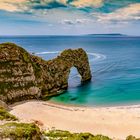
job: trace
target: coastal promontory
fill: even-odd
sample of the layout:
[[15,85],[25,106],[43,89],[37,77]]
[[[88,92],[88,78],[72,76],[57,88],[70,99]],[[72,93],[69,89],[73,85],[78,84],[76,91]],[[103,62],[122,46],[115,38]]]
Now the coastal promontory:
[[0,44],[0,100],[4,102],[9,103],[21,100],[30,99],[34,98],[35,99],[46,97],[48,97],[59,94],[62,91],[67,89],[68,85],[68,81],[70,70],[72,67],[76,67],[78,71],[81,76],[81,81],[83,82],[91,79],[91,73],[87,55],[85,51],[81,48],[73,50],[72,49],[64,50],[60,55],[53,59],[48,61],[46,61],[39,57],[31,54],[21,47],[15,44],[11,43],[2,43],[4,44]]

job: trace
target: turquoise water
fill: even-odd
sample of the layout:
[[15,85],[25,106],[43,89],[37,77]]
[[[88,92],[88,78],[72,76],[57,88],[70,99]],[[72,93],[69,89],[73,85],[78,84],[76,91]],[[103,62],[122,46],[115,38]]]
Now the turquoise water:
[[104,106],[128,104],[135,104],[140,103],[140,37],[104,37],[82,36],[73,37],[68,35],[67,37],[63,36],[60,37],[56,36],[53,37],[49,36],[31,37],[0,37],[0,43],[5,42],[13,42],[18,44],[22,46],[30,52],[34,52],[37,55],[47,60],[57,56],[62,50],[69,48],[77,48],[81,47],[87,51],[90,63],[92,74],[92,78],[91,82],[86,83],[82,86],[80,82],[80,77],[76,69],[72,67],[69,79],[69,87],[67,91],[63,94],[59,96],[51,98],[51,100],[59,102],[68,104],[72,104],[92,106]]

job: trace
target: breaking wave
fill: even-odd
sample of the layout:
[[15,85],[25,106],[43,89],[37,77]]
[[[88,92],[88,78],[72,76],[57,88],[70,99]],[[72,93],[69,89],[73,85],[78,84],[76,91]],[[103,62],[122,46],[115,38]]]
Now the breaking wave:
[[[96,61],[100,61],[106,59],[106,56],[102,54],[98,53],[92,53],[88,52],[86,53],[90,56],[93,56],[93,58],[90,58],[89,61],[91,62]],[[60,51],[46,51],[48,52],[44,52],[34,53],[37,55],[52,54],[59,54],[62,52]]]

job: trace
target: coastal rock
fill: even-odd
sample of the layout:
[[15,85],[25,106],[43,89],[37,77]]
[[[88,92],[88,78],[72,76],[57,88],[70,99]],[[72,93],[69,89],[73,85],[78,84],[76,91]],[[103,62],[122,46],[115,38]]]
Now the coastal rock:
[[9,43],[2,43],[4,44],[0,44],[0,100],[1,100],[7,103],[13,102],[21,100],[34,98],[38,99],[39,98],[46,97],[58,94],[61,90],[66,90],[68,86],[68,79],[71,67],[76,67],[78,71],[81,76],[81,81],[84,82],[91,79],[91,74],[88,59],[86,52],[82,49],[70,50],[72,49],[65,50],[57,57],[51,60],[47,61],[46,61],[39,57],[30,54],[25,50],[19,46],[15,44]]
[[10,109],[6,103],[0,100],[0,108],[4,108],[5,110],[9,110]]

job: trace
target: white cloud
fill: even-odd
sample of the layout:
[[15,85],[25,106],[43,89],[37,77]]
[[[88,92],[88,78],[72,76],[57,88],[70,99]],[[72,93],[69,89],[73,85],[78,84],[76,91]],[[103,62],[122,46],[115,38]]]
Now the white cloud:
[[66,19],[62,20],[61,24],[62,22],[62,24],[73,25],[85,24],[93,22],[92,20],[88,19],[80,18],[82,19],[79,18],[77,19],[72,20],[74,19],[69,20],[71,19]]
[[65,5],[67,4],[67,0],[56,0],[59,2]]
[[3,10],[11,12],[22,11],[25,7],[24,2],[26,2],[26,0],[0,0],[0,10]]
[[103,2],[103,0],[78,0],[74,1],[70,4],[72,5],[79,8],[90,7],[98,7],[102,6]]
[[132,20],[132,21],[135,20],[140,20],[140,4],[136,3],[138,4],[132,4],[127,7],[119,9],[111,13],[93,13],[92,15],[98,19],[98,21],[103,22],[118,21],[124,21],[124,22]]
[[69,7],[69,6],[73,6],[77,8],[92,7],[97,7],[95,8],[102,6],[104,0],[76,0],[72,2],[68,3],[70,4],[66,3],[69,1],[67,0],[39,0],[39,2],[38,2],[34,0],[0,0],[0,10],[3,10],[11,12],[22,11],[28,10],[32,10],[32,6],[38,5],[42,6],[46,6],[52,2],[57,2],[61,4],[65,5]]
[[72,25],[76,23],[72,20],[64,19],[63,21],[62,19],[62,24]]
[[72,8],[71,6],[75,6],[76,8],[91,7],[97,7],[95,8],[102,6],[104,2],[104,0],[76,0],[70,3],[70,8],[64,8],[40,9],[34,9],[33,7],[37,5],[45,6],[51,2],[58,2],[68,6],[67,1],[69,0],[40,0],[37,4],[35,0],[0,0],[0,10],[5,10],[11,12],[31,12],[33,16],[42,21],[46,21],[50,23],[57,24],[78,25],[83,24],[83,25],[88,23],[91,24],[94,22],[103,23],[108,22],[112,22],[116,23],[118,22],[122,23],[126,23],[129,21],[140,20],[140,3],[131,4],[126,7],[122,8],[116,10],[111,13],[107,13],[95,12],[90,15],[90,13],[87,13],[83,11]]
[[70,25],[74,24],[78,24],[78,23],[80,24],[88,22],[90,22],[91,18],[91,17],[88,16],[85,12],[79,11],[75,10],[77,11],[72,10],[60,9],[52,9],[50,10],[43,10],[33,11],[35,16],[38,18],[40,17],[41,18],[53,24],[70,24],[68,25],[72,24]]

